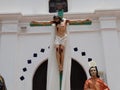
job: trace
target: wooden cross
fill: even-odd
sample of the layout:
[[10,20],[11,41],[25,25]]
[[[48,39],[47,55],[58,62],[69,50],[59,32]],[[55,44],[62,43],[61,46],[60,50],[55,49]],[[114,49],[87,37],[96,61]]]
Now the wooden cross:
[[[88,19],[84,20],[83,21],[81,20],[70,20],[69,25],[91,25],[92,23],[92,21]],[[30,21],[30,26],[51,26],[53,24],[49,21],[32,21],[31,23]],[[63,9],[59,9],[61,10],[58,10],[58,17],[59,15],[62,19],[63,17],[63,13],[64,13]]]

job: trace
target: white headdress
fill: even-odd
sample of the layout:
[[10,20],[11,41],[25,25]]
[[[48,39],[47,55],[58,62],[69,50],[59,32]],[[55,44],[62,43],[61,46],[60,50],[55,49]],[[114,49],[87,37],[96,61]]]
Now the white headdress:
[[89,61],[89,63],[88,61],[89,67],[96,66],[96,62],[92,60],[93,61]]

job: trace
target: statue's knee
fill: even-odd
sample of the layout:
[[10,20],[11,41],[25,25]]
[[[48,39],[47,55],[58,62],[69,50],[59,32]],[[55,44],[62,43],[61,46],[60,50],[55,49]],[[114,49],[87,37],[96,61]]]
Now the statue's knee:
[[56,49],[57,53],[59,50],[57,47]]
[[63,52],[63,48],[61,48],[60,51]]

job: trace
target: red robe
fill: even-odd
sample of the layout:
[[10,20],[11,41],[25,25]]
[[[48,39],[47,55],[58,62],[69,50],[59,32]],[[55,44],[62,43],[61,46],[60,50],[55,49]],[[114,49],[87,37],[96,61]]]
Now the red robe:
[[110,90],[106,83],[104,83],[104,81],[99,78],[94,79],[92,78],[91,78],[87,80],[86,81],[84,85],[84,90]]

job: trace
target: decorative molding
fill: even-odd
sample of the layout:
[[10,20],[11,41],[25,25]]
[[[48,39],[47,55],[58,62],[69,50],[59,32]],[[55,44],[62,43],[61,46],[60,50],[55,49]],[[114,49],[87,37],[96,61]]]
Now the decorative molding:
[[[95,20],[99,18],[100,17],[107,16],[111,17],[109,16],[120,18],[120,9],[116,10],[96,10],[95,12],[91,13],[69,13],[69,12],[64,14],[64,17],[68,19],[90,19]],[[4,14],[0,14],[0,21],[5,20],[19,20],[21,22],[29,22],[34,20],[43,21],[48,21],[52,20],[52,18],[54,15],[54,13],[47,14],[43,14],[31,15],[23,15],[20,13],[6,13]]]

